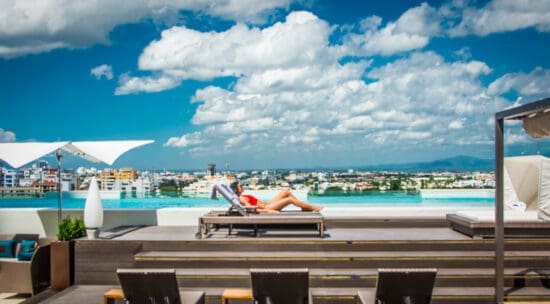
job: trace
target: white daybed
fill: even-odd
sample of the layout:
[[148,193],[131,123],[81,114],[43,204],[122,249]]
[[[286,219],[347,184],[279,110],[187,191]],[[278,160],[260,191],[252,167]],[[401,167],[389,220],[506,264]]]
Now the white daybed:
[[[507,210],[504,211],[504,227],[505,235],[510,236],[527,237],[550,236],[550,159],[539,155],[504,158],[504,203]],[[495,221],[495,213],[491,211],[459,211],[452,214],[447,214],[446,218],[451,227],[455,230],[475,238],[494,237]],[[520,210],[523,205],[526,210]]]

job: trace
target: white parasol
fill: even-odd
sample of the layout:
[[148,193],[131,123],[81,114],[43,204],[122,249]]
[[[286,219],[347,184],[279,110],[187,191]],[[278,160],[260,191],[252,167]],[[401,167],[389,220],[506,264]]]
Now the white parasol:
[[30,142],[28,143],[0,143],[0,159],[7,163],[13,168],[17,168],[53,152],[67,145],[70,142]]
[[91,141],[39,142],[17,143],[0,143],[0,158],[11,166],[17,168],[44,156],[56,151],[56,155],[58,164],[58,178],[59,182],[58,191],[58,222],[61,222],[62,212],[61,179],[61,157],[62,159],[61,149],[93,162],[101,162],[112,165],[116,159],[124,153],[134,148],[147,144],[153,143],[153,140],[136,140],[134,141]]

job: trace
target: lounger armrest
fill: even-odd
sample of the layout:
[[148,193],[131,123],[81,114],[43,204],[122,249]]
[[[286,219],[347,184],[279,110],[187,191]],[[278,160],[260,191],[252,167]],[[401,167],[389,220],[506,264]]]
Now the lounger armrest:
[[360,291],[356,295],[358,303],[363,304],[375,304],[375,293],[374,289],[368,289],[370,290]]

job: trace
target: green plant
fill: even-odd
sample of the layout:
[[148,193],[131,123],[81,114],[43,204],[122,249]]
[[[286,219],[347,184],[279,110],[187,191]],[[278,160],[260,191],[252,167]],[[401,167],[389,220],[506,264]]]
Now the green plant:
[[84,223],[81,218],[75,218],[71,220],[70,216],[66,216],[68,217],[63,218],[58,226],[58,231],[57,236],[58,240],[63,241],[67,241],[82,237],[86,235]]

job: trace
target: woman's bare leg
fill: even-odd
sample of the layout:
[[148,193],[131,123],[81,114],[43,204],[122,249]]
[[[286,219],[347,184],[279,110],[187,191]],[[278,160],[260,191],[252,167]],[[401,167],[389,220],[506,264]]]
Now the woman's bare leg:
[[277,201],[285,198],[289,196],[294,196],[289,189],[285,189],[281,191],[270,201]]
[[285,189],[278,193],[270,202],[278,201],[286,198],[290,198],[291,202],[297,206],[300,206],[297,204],[302,204],[311,205],[307,203],[299,200],[289,189]]
[[286,196],[282,198],[275,200],[277,196],[266,205],[267,210],[268,209],[281,211],[285,207],[291,204],[300,208],[305,211],[319,211],[323,209],[323,207],[310,204],[299,200],[293,195],[289,192],[287,192],[291,195],[286,194]]

